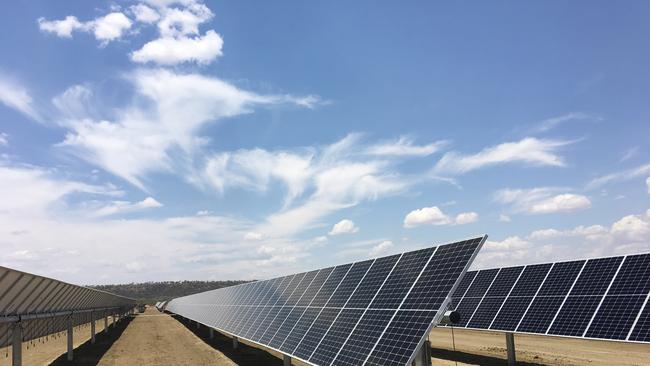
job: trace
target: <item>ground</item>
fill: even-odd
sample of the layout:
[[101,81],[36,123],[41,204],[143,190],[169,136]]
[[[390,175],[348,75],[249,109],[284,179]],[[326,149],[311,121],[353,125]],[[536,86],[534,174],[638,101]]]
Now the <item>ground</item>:
[[[153,308],[148,308],[146,312],[120,322],[106,334],[99,334],[95,346],[89,343],[90,327],[86,326],[75,328],[75,362],[68,363],[65,356],[66,340],[65,334],[32,343],[23,345],[24,365],[97,365],[101,366],[126,365],[154,366],[159,365],[269,366],[282,365],[277,353],[262,350],[241,342],[237,350],[232,349],[232,339],[215,332],[215,339],[210,339],[208,328],[158,312]],[[650,358],[650,345],[522,335],[515,335],[517,357],[520,365],[554,365],[558,366],[581,365],[603,366],[608,365],[647,365]],[[505,336],[501,333],[471,331],[458,329],[454,330],[455,352],[451,329],[441,328],[432,330],[429,338],[432,346],[433,365],[505,365]],[[0,348],[0,366],[10,366],[11,352]],[[99,333],[103,328],[103,321],[96,324]]]

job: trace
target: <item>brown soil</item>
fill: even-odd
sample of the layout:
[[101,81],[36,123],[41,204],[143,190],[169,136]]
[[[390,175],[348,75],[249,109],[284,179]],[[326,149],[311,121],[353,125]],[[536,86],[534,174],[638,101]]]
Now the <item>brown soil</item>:
[[[548,365],[565,366],[582,365],[605,366],[615,365],[619,366],[650,365],[650,345],[616,342],[587,340],[568,338],[515,334],[515,344],[517,360],[519,365]],[[435,328],[430,334],[430,340],[432,348],[433,365],[504,365],[506,357],[505,338],[504,333],[454,329],[455,346],[456,352],[453,351],[452,334],[450,328]]]

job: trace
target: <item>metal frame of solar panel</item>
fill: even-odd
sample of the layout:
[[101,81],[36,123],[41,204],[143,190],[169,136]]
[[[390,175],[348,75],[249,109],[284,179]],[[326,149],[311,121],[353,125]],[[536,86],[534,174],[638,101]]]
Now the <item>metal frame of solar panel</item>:
[[129,313],[136,304],[135,300],[106,292],[70,284],[60,281],[0,266],[0,347],[12,345],[12,365],[19,365],[22,361],[21,343],[63,331],[68,331],[68,358],[72,358],[72,327],[91,322],[91,334],[95,332],[94,321],[104,318],[107,323],[107,316],[119,316]]
[[650,253],[639,254],[489,269],[468,272],[452,295],[452,306],[461,314],[461,321],[453,327],[513,333],[519,333],[616,341],[650,343]]
[[451,300],[450,296],[488,236],[483,236],[457,242],[405,253],[358,262],[210,291],[171,300],[166,307],[168,311],[241,339],[269,348],[312,365],[408,365],[423,344],[431,327],[439,322]]

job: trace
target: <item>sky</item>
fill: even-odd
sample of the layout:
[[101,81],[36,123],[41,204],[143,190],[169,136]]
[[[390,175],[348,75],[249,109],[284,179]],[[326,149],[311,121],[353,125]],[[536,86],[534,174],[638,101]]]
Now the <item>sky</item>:
[[210,1],[193,0],[65,1],[12,2],[0,17],[0,265],[83,284],[179,280],[261,279],[426,247],[485,234],[490,236],[473,265],[482,268],[650,251],[650,52],[648,48],[650,3],[591,1],[398,2]]

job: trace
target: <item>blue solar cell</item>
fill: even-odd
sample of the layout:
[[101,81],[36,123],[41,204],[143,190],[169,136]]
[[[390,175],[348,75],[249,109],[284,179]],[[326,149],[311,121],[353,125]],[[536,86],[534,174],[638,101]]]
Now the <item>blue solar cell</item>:
[[472,284],[467,291],[464,297],[475,297],[482,298],[486,293],[492,283],[495,279],[500,269],[490,269],[488,270],[483,270],[478,273]]
[[601,301],[602,296],[569,296],[560,310],[555,320],[548,331],[548,334],[581,337],[584,333],[593,315]]
[[539,333],[544,334],[547,330],[564,301],[564,296],[550,296],[546,297],[538,297],[534,299],[530,307],[526,313],[516,331],[520,332]]
[[331,274],[327,279],[312,301],[310,306],[320,307],[324,306],[332,296],[337,288],[352,266],[352,264],[345,265],[336,267]]
[[371,354],[368,359],[366,365],[381,366],[405,366],[413,354],[422,338],[422,334],[425,334],[434,318],[437,312],[433,311],[407,311],[399,310],[390,323],[384,334]]
[[376,293],[377,293],[399,259],[401,255],[396,255],[388,257],[380,258],[375,260],[368,272],[352,295],[345,308],[360,308],[364,309],[369,305]]
[[456,298],[460,300],[465,294],[468,288],[473,281],[478,272],[479,271],[470,271],[465,274],[461,280],[459,284],[455,290],[452,295],[452,298]]
[[303,338],[316,319],[321,310],[322,309],[316,308],[307,308],[302,316],[299,321],[297,321],[294,327],[288,334],[282,345],[278,348],[282,351],[291,354]]
[[564,262],[556,263],[551,270],[539,291],[538,296],[564,296],[568,293],[586,261],[572,261],[570,262]]
[[514,331],[518,325],[521,319],[533,298],[532,296],[522,296],[512,297],[513,296],[507,298],[505,302],[490,327],[490,329],[499,330]]
[[456,326],[465,326],[469,328],[483,329],[487,329],[490,325],[495,316],[504,302],[506,297],[485,297],[480,303],[471,317],[471,319],[467,319],[461,324],[456,324]]
[[303,338],[299,343],[297,347],[292,353],[305,360],[308,360],[327,332],[341,311],[341,309],[329,308],[323,308],[319,315],[308,330]]
[[327,332],[314,352],[308,360],[318,365],[329,365],[337,354],[341,347],[345,342],[351,332],[364,312],[364,310],[356,309],[343,309],[328,331]]
[[454,291],[454,286],[459,282],[458,280],[461,275],[467,268],[471,260],[476,254],[477,250],[486,238],[482,237],[460,242],[439,246],[404,302],[401,309],[409,309],[436,310],[440,308],[450,293]]
[[368,261],[358,262],[354,264],[326,304],[327,307],[343,307],[347,302],[354,291],[360,283],[373,263],[373,259]]
[[647,302],[639,317],[635,326],[633,330],[630,335],[629,340],[632,341],[650,342],[650,302]]
[[338,355],[333,361],[333,365],[356,366],[361,366],[379,339],[395,312],[394,310],[367,310],[341,349]]
[[632,255],[626,257],[607,295],[646,295],[650,290],[650,254],[644,254],[640,255]]
[[390,275],[372,302],[369,308],[382,309],[395,309],[399,306],[419,275],[436,248],[428,248],[422,250],[406,253],[402,256]]
[[571,296],[588,295],[604,295],[619,267],[624,257],[614,257],[594,259],[588,260],[573,288],[570,294]]
[[645,296],[639,295],[607,295],[601,305],[585,335],[586,337],[595,338],[625,340],[645,300]]

